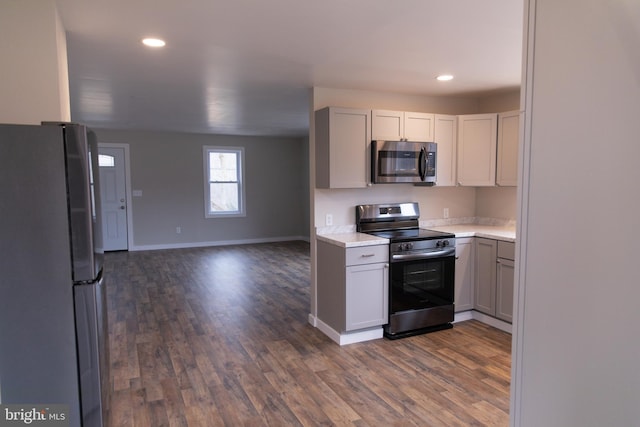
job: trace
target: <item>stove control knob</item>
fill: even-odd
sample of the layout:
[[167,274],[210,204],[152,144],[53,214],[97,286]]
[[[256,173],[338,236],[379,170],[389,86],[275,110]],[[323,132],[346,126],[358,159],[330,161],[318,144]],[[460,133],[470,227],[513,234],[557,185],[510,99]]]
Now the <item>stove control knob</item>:
[[442,243],[442,247],[445,247],[449,245],[449,241],[447,240],[443,240]]
[[436,247],[438,247],[438,248],[442,246],[442,241],[437,241],[436,243]]
[[408,250],[414,249],[413,248],[413,243],[406,243],[405,245],[405,249]]

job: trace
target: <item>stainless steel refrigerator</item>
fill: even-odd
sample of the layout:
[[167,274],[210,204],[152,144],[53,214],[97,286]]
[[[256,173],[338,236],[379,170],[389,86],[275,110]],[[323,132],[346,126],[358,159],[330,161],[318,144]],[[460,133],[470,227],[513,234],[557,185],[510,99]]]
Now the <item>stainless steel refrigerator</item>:
[[83,125],[57,123],[44,123],[40,125],[0,125],[0,404],[68,404],[70,426],[106,426],[108,406],[109,374],[106,292],[104,277],[97,162],[98,152],[95,134]]

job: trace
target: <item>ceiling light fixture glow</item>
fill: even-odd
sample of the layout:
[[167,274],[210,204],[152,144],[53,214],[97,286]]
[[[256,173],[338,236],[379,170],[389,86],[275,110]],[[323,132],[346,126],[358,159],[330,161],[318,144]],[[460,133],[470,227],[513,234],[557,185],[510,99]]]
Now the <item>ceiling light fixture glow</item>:
[[155,38],[146,38],[142,40],[143,44],[149,47],[164,47],[166,44],[164,40]]
[[440,75],[435,78],[439,81],[449,81],[453,79],[454,78],[453,75],[443,74],[445,75]]

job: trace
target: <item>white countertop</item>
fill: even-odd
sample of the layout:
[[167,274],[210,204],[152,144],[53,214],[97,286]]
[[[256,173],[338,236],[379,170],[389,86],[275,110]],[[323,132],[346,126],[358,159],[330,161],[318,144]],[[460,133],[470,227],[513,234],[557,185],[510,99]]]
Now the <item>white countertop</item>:
[[[515,242],[516,237],[515,228],[512,226],[502,226],[471,224],[456,224],[458,225],[435,226],[421,227],[455,234],[456,238],[471,237],[479,237],[511,242]],[[388,244],[388,239],[357,232],[350,232],[317,234],[317,239],[338,246],[346,248]]]
[[317,239],[335,245],[347,248],[388,244],[390,240],[375,236],[357,232],[347,232],[345,233],[317,234]]

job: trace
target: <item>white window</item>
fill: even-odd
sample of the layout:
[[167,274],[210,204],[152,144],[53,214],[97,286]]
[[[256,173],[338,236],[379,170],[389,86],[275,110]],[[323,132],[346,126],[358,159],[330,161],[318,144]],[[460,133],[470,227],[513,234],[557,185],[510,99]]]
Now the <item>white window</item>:
[[240,147],[226,147],[204,146],[205,205],[205,217],[234,216],[245,216],[244,175],[244,149]]
[[98,163],[99,167],[115,167],[115,157],[110,155],[100,154],[98,156]]

